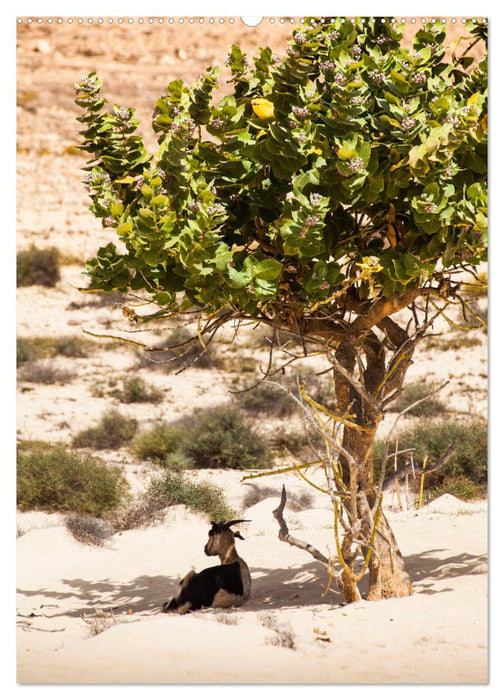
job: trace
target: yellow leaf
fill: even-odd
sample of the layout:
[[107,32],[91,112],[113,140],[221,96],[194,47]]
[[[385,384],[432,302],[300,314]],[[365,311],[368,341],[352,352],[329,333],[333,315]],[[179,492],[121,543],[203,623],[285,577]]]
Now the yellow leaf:
[[270,119],[274,117],[274,105],[269,100],[262,98],[254,98],[251,103],[253,110],[257,117],[261,119]]
[[478,99],[480,95],[480,93],[478,92],[476,92],[469,98],[467,104],[470,105],[476,102]]

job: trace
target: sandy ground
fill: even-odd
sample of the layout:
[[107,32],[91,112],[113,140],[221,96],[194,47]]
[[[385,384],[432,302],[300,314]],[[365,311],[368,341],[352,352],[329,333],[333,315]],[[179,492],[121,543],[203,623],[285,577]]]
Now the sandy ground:
[[[169,509],[163,525],[116,534],[105,548],[94,548],[75,542],[61,524],[46,522],[45,527],[32,529],[18,540],[18,678],[21,683],[384,683],[485,683],[487,678],[486,565],[486,503],[465,504],[445,495],[419,512],[411,511],[391,515],[398,541],[414,580],[415,594],[409,598],[343,605],[341,597],[333,591],[322,597],[328,579],[323,568],[304,552],[278,541],[272,511],[278,500],[272,497],[243,512],[253,522],[241,528],[246,538],[238,550],[250,565],[253,584],[252,600],[237,610],[209,610],[182,616],[160,615],[160,606],[173,592],[181,575],[209,564],[202,550],[207,528],[205,520],[178,506]],[[331,543],[330,512],[322,508],[295,513],[285,511],[293,533],[323,550]],[[94,636],[90,625],[97,610],[112,610],[115,625]],[[277,644],[282,631],[284,642],[285,646]]]
[[[163,524],[114,535],[102,549],[81,544],[72,539],[57,514],[19,513],[17,548],[17,682],[51,684],[74,683],[485,683],[487,679],[487,502],[463,503],[447,495],[420,510],[397,511],[397,503],[387,502],[387,511],[414,582],[413,597],[344,606],[340,595],[331,591],[323,595],[328,582],[325,570],[308,555],[279,541],[272,511],[279,501],[275,496],[242,511],[245,486],[236,472],[215,471],[192,476],[215,481],[244,518],[251,518],[238,549],[252,568],[253,596],[243,608],[227,611],[210,610],[180,617],[162,615],[159,608],[191,566],[197,569],[217,563],[202,553],[209,523],[180,505],[167,510]],[[155,143],[147,125],[154,101],[166,83],[177,77],[191,79],[214,61],[223,62],[229,43],[236,42],[253,55],[257,46],[269,44],[279,52],[292,29],[279,23],[246,30],[240,25],[165,26],[29,26],[25,23],[18,28],[17,69],[17,248],[57,246],[65,257],[61,280],[53,290],[40,287],[17,289],[17,335],[23,337],[81,335],[83,330],[129,333],[119,306],[93,306],[76,288],[84,283],[83,263],[109,236],[87,210],[87,196],[81,184],[84,159],[72,148],[78,141],[72,85],[93,69],[100,73],[109,101],[136,107],[145,141]],[[230,378],[225,372],[190,369],[179,375],[156,373],[144,368],[134,370],[149,382],[155,381],[166,392],[161,405],[121,405],[108,395],[96,396],[96,387],[136,368],[136,355],[128,349],[99,344],[89,358],[56,360],[59,367],[75,373],[71,383],[44,385],[20,381],[17,408],[17,439],[69,440],[79,429],[95,423],[106,408],[115,407],[139,420],[141,427],[189,414],[195,404],[207,406],[229,401]],[[450,383],[441,396],[450,410],[473,415],[486,415],[487,362],[485,333],[477,332],[474,346],[442,352],[431,347],[417,357],[407,380]],[[285,510],[292,532],[322,550],[331,549],[331,515],[323,498],[315,498],[306,511]],[[148,465],[134,463],[128,452],[105,453],[108,462],[122,464],[134,492],[142,489],[149,476]],[[113,625],[96,635],[100,610]],[[302,492],[304,486],[292,479],[286,481],[288,491]],[[236,355],[238,363],[250,353],[245,342]],[[220,353],[233,358],[234,349],[224,343]],[[263,483],[281,492],[279,479]],[[389,415],[382,431],[388,430],[395,416]]]

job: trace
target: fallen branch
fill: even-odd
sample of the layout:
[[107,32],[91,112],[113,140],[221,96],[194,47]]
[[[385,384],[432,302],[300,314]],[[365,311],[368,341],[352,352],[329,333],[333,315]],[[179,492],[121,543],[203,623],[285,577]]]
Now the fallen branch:
[[17,624],[18,626],[26,631],[34,631],[54,633],[60,632],[64,632],[66,628],[48,629],[34,627],[28,622],[22,621],[18,621]]

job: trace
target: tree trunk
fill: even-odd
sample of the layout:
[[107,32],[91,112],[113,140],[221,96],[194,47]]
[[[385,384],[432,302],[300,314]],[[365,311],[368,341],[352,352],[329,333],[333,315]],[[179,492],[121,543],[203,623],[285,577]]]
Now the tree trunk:
[[[381,511],[374,540],[374,550],[371,555],[369,567],[369,591],[366,599],[370,600],[411,595],[413,591],[411,578],[407,572],[404,561],[391,528],[383,511]],[[357,493],[361,493],[365,498],[357,498],[357,504],[358,516],[364,524],[364,533],[367,539],[371,537],[373,525],[370,510],[375,504],[377,496],[376,488],[373,482],[373,454],[372,450],[375,432],[362,432],[346,429],[343,445],[354,457],[358,463],[364,462],[360,473],[356,475]]]
[[[381,416],[362,400],[350,383],[335,368],[335,388],[337,409],[340,415],[350,415],[351,419],[359,428],[345,426],[342,446],[356,461],[352,463],[341,457],[343,479],[352,496],[353,511],[349,516],[362,521],[362,533],[367,542],[372,537],[373,521],[370,511],[375,504],[377,496],[376,487],[373,482],[373,444],[376,432]],[[412,582],[406,570],[403,558],[385,515],[381,512],[378,522],[369,567],[369,591],[367,596],[368,600],[411,595],[413,591]],[[356,361],[356,357],[352,348],[340,346],[336,354],[338,360],[347,372],[352,372]],[[351,586],[346,585],[343,592],[347,601],[352,602],[358,598]],[[371,392],[379,379],[380,372],[375,372],[371,380],[366,382],[366,389]],[[346,542],[347,546],[342,548],[345,561],[348,561],[351,542]],[[375,370],[380,364],[375,356],[373,366]]]
[[413,586],[411,578],[406,570],[405,564],[394,535],[384,514],[382,513],[379,520],[375,541],[376,553],[372,553],[369,569],[369,589],[366,600],[377,600],[383,598],[410,596],[413,592]]

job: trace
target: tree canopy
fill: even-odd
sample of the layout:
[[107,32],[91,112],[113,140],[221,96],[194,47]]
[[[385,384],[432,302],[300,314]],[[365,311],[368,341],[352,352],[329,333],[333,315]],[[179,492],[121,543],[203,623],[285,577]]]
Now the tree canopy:
[[[372,303],[418,289],[440,291],[446,271],[479,264],[486,257],[486,210],[487,62],[445,45],[446,26],[439,21],[419,29],[409,49],[401,41],[401,25],[396,21],[313,20],[295,31],[283,57],[275,56],[269,48],[260,48],[252,66],[238,46],[232,45],[227,60],[231,75],[228,92],[215,105],[212,97],[218,85],[218,67],[210,67],[190,86],[172,80],[157,102],[151,120],[159,142],[158,153],[150,154],[137,134],[133,109],[115,106],[109,114],[98,77],[94,72],[76,86],[76,102],[82,109],[82,148],[91,154],[86,181],[95,215],[116,231],[121,245],[106,244],[86,266],[92,289],[144,290],[165,311],[202,307],[213,313],[226,307],[258,319],[282,321],[282,308],[288,327],[305,322],[315,314],[335,318],[345,296]],[[258,117],[251,102],[258,97],[273,105],[267,118]],[[471,30],[471,40],[485,39],[486,26],[477,23]]]

